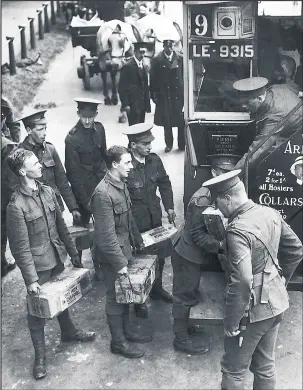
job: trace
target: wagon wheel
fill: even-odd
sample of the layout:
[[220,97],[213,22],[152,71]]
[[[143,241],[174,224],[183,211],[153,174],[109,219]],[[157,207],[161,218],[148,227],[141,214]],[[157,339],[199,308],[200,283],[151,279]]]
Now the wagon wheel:
[[90,82],[90,76],[89,67],[86,60],[87,59],[83,59],[82,68],[83,66],[83,79],[82,77],[83,85],[85,90],[90,90],[91,87]]

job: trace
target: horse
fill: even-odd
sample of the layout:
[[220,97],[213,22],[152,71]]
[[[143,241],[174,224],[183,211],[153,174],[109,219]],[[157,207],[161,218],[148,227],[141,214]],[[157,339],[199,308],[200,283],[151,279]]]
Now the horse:
[[[142,38],[137,28],[127,23],[115,19],[104,23],[97,32],[96,43],[98,62],[103,83],[103,92],[105,105],[118,105],[117,76],[124,62],[133,55],[133,43],[141,40]],[[107,73],[110,72],[112,85],[112,94],[110,98],[107,83]],[[121,115],[118,121],[124,123],[126,119],[121,106],[120,110]]]
[[146,51],[144,58],[144,63],[148,71],[150,71],[151,63],[154,56],[160,52],[163,48],[163,40],[169,36],[169,38],[175,40],[174,49],[179,56],[183,57],[183,48],[182,44],[183,40],[183,35],[182,30],[177,22],[173,21],[165,16],[156,14],[155,13],[146,16],[140,19],[136,22],[136,26],[139,30],[144,42],[148,43]]

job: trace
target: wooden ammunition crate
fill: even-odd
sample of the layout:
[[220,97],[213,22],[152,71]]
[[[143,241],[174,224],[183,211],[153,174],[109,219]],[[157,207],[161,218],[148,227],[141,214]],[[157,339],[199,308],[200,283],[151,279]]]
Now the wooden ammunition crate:
[[41,290],[39,294],[27,295],[28,312],[33,315],[42,318],[52,318],[66,309],[76,302],[92,288],[90,276],[90,272],[88,269],[80,268],[68,268],[41,286]]
[[150,254],[156,254],[159,249],[165,250],[165,257],[170,256],[172,248],[172,240],[178,229],[169,223],[141,234],[145,245],[143,252]]
[[226,238],[226,233],[227,219],[225,219],[222,213],[217,209],[212,208],[214,207],[207,207],[202,213],[206,227],[207,227],[208,233],[218,240],[222,241]]
[[116,299],[116,303],[136,303],[141,304],[145,302],[151,290],[153,284],[155,280],[155,276],[157,260],[157,255],[137,255],[134,262],[128,269],[128,277],[123,276],[118,278],[115,283]]
[[69,226],[68,229],[72,237],[75,242],[76,247],[78,250],[82,250],[90,248],[92,245],[93,238],[94,232],[94,227],[92,223],[91,223],[86,226],[87,227],[75,226]]

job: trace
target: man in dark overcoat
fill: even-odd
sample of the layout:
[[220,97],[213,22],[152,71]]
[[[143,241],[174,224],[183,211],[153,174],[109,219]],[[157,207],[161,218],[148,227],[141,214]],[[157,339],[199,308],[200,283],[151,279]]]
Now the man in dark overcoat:
[[146,43],[140,42],[136,42],[134,45],[134,56],[122,66],[120,76],[118,90],[122,106],[122,110],[126,112],[127,114],[129,126],[139,123],[143,123],[145,120],[145,113],[151,112],[149,88],[148,83],[148,76],[147,71],[143,64],[143,60],[146,49]]
[[166,146],[165,152],[171,152],[173,145],[173,138],[172,127],[178,127],[178,146],[180,150],[184,150],[185,145],[184,132],[184,122],[183,107],[184,103],[183,88],[183,60],[173,49],[173,40],[168,39],[163,41],[163,46],[164,50],[154,57],[151,64],[150,83],[150,87],[151,97],[156,106],[154,121],[155,125],[164,127],[164,134]]

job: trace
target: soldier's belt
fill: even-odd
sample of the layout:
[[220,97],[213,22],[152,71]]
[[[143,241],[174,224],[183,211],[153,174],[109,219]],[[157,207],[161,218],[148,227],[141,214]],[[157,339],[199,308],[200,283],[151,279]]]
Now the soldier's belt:
[[[254,288],[261,286],[261,293],[260,302],[263,304],[268,303],[269,297],[269,291],[270,287],[269,285],[270,281],[277,277],[281,277],[280,276],[277,269],[274,265],[270,268],[266,266],[264,270],[260,273],[253,275],[253,295],[255,300],[255,293]],[[257,303],[256,301],[255,304]]]
[[263,271],[257,274],[253,275],[253,287],[258,287],[263,285],[263,278],[265,275],[269,275],[268,280],[269,281],[270,281],[275,278],[275,277],[279,275],[278,271],[277,271],[276,267],[273,266],[270,274],[267,274]]

